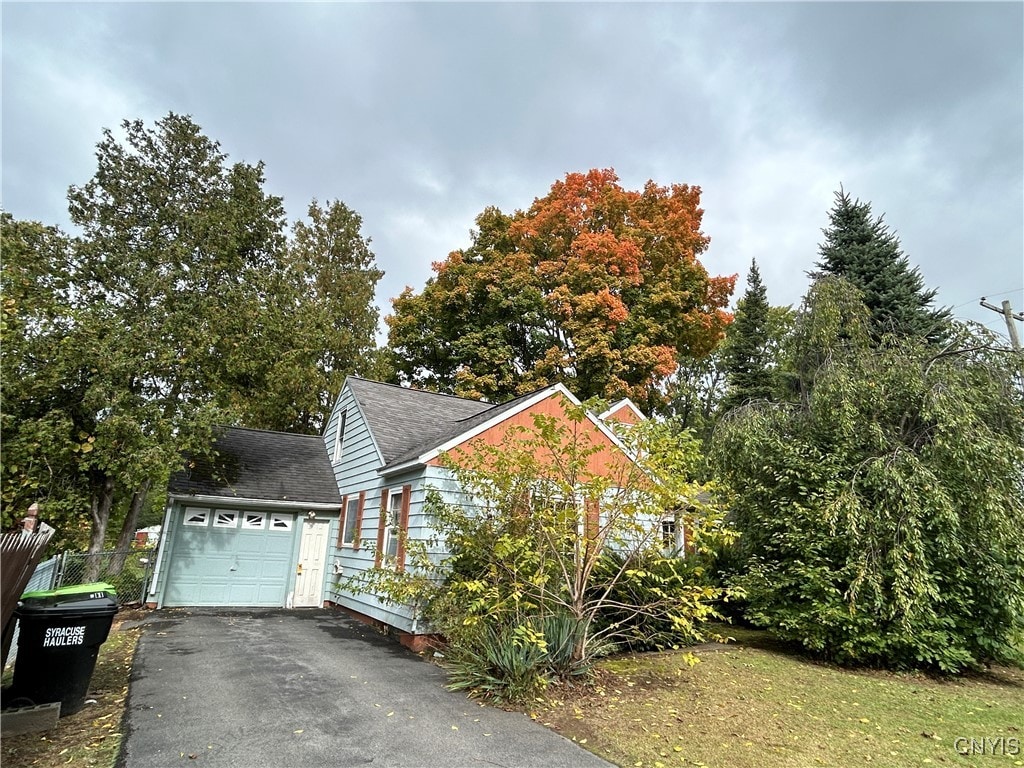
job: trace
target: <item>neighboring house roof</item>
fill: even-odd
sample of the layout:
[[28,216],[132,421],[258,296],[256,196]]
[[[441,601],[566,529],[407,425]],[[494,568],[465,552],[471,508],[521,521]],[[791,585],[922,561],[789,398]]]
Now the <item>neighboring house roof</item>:
[[[564,394],[571,402],[578,403],[562,385],[548,386],[498,405],[371,381],[349,376],[347,383],[377,444],[382,456],[383,464],[381,471],[419,462],[436,450],[470,434],[493,421],[557,392]],[[594,420],[599,429],[606,431],[604,425]],[[608,431],[608,436],[617,444],[617,439]]]
[[626,424],[635,424],[647,420],[647,416],[628,398],[624,398],[611,406],[597,417],[603,421],[608,422],[616,422]]
[[196,460],[193,465],[171,475],[168,492],[172,494],[317,504],[340,504],[341,498],[328,453],[322,437],[231,427],[225,427],[213,446],[217,454],[213,460]]

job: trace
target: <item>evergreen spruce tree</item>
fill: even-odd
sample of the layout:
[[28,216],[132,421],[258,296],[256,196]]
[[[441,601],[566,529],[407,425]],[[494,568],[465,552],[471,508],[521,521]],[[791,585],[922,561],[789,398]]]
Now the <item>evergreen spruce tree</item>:
[[853,199],[841,188],[836,194],[836,203],[830,214],[830,226],[824,230],[825,241],[820,247],[821,260],[816,265],[821,272],[846,278],[861,292],[863,301],[872,315],[873,334],[877,337],[887,333],[939,341],[947,335],[950,318],[949,309],[933,309],[932,304],[937,290],[926,290],[920,270],[910,266],[907,256],[902,252],[898,238],[883,221],[883,217],[872,218],[870,204]]
[[728,389],[721,403],[721,411],[725,412],[745,403],[756,400],[771,400],[773,392],[773,375],[769,364],[771,356],[769,345],[771,337],[770,320],[770,310],[765,289],[755,259],[748,273],[746,293],[738,302],[734,320],[728,330],[722,356],[727,379]]

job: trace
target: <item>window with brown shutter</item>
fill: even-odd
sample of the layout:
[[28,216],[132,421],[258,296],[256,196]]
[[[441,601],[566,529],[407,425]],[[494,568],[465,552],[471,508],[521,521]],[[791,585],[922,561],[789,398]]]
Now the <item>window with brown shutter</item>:
[[358,550],[360,547],[362,531],[363,516],[365,503],[366,491],[359,492],[354,528],[354,534],[352,546],[353,550]]
[[408,534],[410,505],[411,501],[411,485],[405,485],[402,490],[402,497],[398,527],[398,539],[396,551],[397,570],[404,571],[405,565],[405,560],[406,538]]
[[388,489],[382,489],[381,494],[376,547],[374,566],[379,568],[382,562],[384,552],[388,505],[389,493]]
[[346,512],[348,504],[348,496],[344,495],[339,513],[338,524],[338,531],[336,543],[336,548],[340,548],[343,544],[343,539],[346,522]]

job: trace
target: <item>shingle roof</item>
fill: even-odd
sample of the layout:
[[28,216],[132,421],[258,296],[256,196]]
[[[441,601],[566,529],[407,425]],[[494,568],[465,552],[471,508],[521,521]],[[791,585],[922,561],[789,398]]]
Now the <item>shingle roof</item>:
[[308,503],[340,503],[341,499],[327,450],[322,437],[231,427],[225,427],[213,446],[218,455],[213,461],[197,460],[194,466],[173,474],[169,483],[169,493],[216,496],[230,498],[283,501],[293,501],[297,504]]
[[515,407],[537,393],[530,393],[498,405],[350,377],[348,384],[381,451],[385,469],[410,461],[426,452]]

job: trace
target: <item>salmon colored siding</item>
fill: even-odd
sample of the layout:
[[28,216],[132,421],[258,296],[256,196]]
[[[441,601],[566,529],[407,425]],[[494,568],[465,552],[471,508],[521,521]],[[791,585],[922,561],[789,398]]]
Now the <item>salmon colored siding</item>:
[[[556,392],[545,399],[495,425],[449,450],[452,457],[458,462],[460,456],[471,456],[479,446],[501,446],[509,444],[511,429],[518,427],[532,432],[534,428],[534,416],[538,414],[563,420],[566,424],[582,433],[582,440],[590,440],[590,445],[599,449],[588,457],[586,471],[591,477],[606,477],[613,480],[629,472],[630,461],[616,444],[589,419],[574,423],[568,419],[565,396]],[[426,463],[435,466],[440,465],[440,460],[436,458]]]
[[608,422],[615,422],[627,424],[639,424],[641,420],[636,411],[625,404],[619,408],[604,419]]

